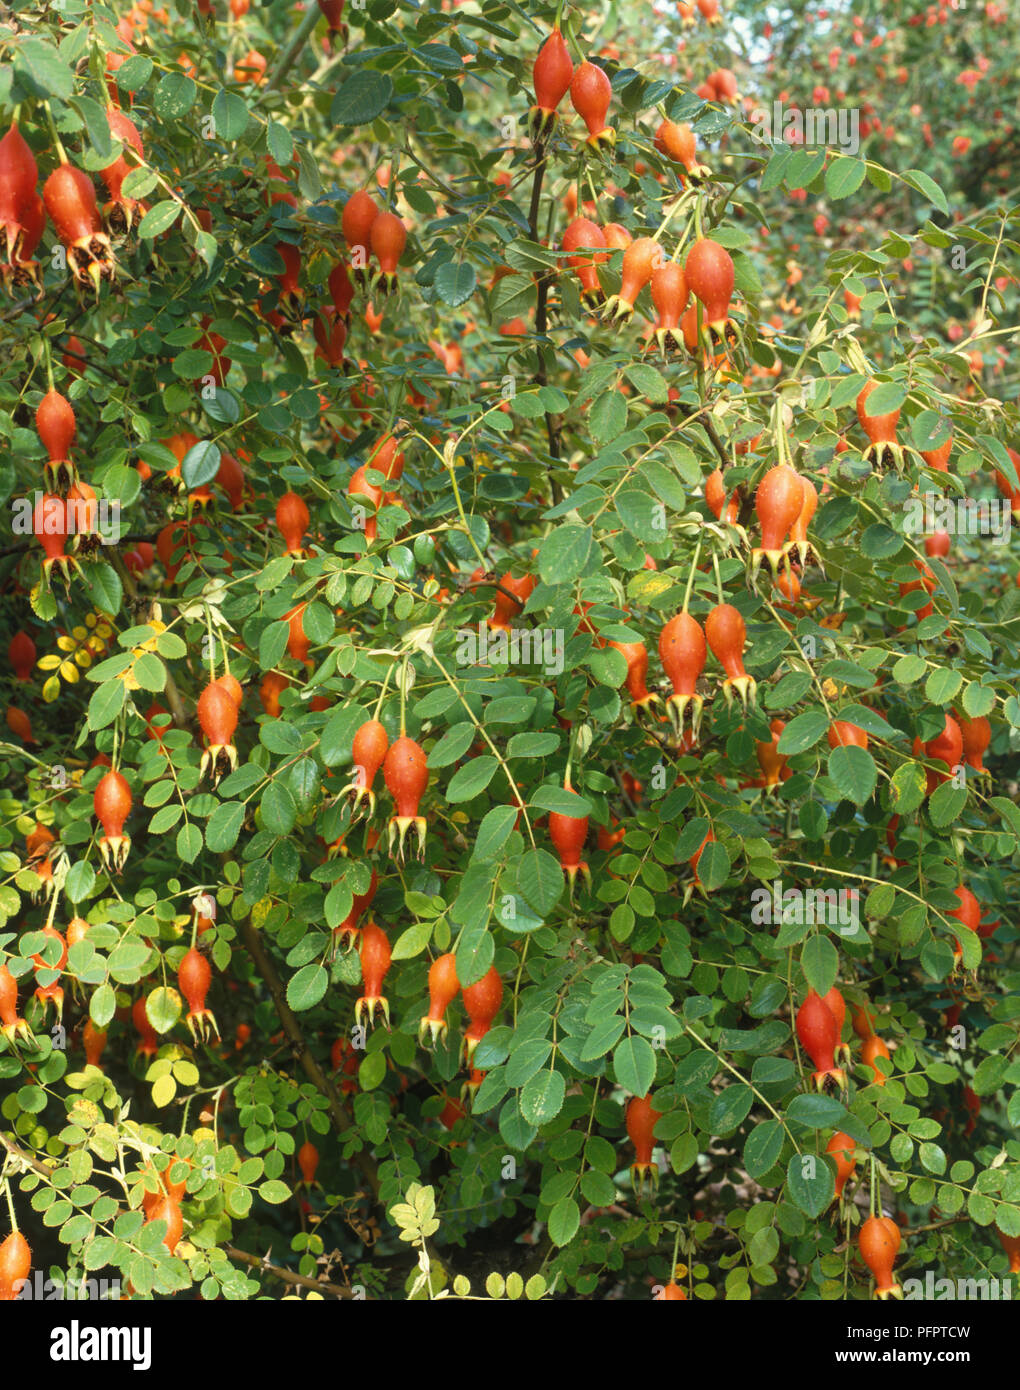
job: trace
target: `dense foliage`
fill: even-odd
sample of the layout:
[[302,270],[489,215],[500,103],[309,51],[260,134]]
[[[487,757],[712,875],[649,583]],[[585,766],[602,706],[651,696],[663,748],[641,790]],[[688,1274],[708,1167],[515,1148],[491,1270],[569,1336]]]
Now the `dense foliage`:
[[[0,418],[7,729],[0,837],[0,1155],[11,1234],[0,1246],[0,1297],[25,1275],[115,1280],[134,1297],[566,1296],[832,1300],[900,1296],[910,1279],[997,1280],[1020,1269],[1018,561],[1016,123],[1020,14],[982,0],[523,6],[512,0],[165,1],[62,0],[0,14]],[[797,120],[808,108],[834,113],[821,146]]]

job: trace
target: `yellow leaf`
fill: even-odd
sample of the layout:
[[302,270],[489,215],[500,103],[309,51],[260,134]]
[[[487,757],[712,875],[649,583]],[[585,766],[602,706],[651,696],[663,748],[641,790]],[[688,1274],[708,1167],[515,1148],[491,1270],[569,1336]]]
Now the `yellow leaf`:
[[40,658],[37,664],[38,668],[42,670],[53,670],[60,666],[62,660],[57,654],[49,653]]
[[68,683],[76,683],[79,679],[79,673],[78,669],[73,662],[66,661],[61,665],[60,674]]
[[52,703],[58,699],[61,691],[61,684],[58,676],[53,676],[46,681],[42,689],[42,696],[45,703]]
[[73,650],[76,644],[72,638],[65,635],[60,635],[57,639],[57,646],[62,651],[69,651]]

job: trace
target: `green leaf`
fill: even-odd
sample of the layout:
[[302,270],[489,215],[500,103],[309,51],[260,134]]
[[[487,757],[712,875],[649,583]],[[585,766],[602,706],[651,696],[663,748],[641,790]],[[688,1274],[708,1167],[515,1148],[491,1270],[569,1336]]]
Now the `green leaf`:
[[857,191],[865,180],[866,172],[866,163],[860,159],[845,157],[836,157],[830,163],[825,176],[825,191],[832,200],[839,200],[845,198]]
[[801,952],[801,965],[808,983],[819,995],[824,996],[835,982],[839,968],[839,957],[835,946],[826,936],[816,935],[806,941]]
[[216,807],[206,824],[206,844],[212,853],[221,853],[231,850],[236,844],[245,815],[245,805],[239,802],[225,802]]
[[489,754],[470,759],[463,767],[459,768],[451,779],[446,792],[447,802],[454,803],[471,800],[487,787],[498,767],[497,759]]
[[287,987],[287,1002],[295,1012],[303,1012],[313,1007],[321,1001],[325,995],[329,981],[329,973],[321,964],[313,963],[303,967],[290,980]]
[[179,120],[189,111],[197,96],[198,89],[195,81],[184,73],[170,72],[161,78],[155,90],[153,102],[156,113],[164,120]]
[[555,813],[578,819],[589,815],[592,808],[589,801],[571,790],[552,784],[544,784],[535,789],[529,804],[531,808],[542,811]]
[[902,177],[906,183],[921,193],[944,215],[948,215],[949,209],[946,197],[939,185],[927,174],[922,171],[913,169],[905,172]]
[[583,571],[588,561],[592,544],[592,528],[572,525],[554,528],[541,545],[538,559],[539,573],[543,582],[550,585],[572,583]]
[[858,806],[864,805],[873,794],[877,783],[877,769],[873,758],[867,750],[856,746],[837,746],[830,754],[828,761],[828,772],[840,795]]
[[443,263],[436,272],[433,284],[437,295],[441,301],[451,307],[457,307],[466,302],[475,292],[477,280],[474,268],[470,263],[449,261]]
[[393,94],[393,83],[389,76],[376,70],[363,68],[347,79],[335,95],[330,110],[330,123],[339,126],[356,126],[366,124],[380,116],[389,103]]
[[926,777],[923,769],[914,763],[900,765],[893,774],[890,780],[890,809],[901,815],[906,815],[919,807],[924,799],[926,788]]
[[187,451],[181,465],[181,476],[186,487],[191,490],[211,481],[217,476],[221,463],[221,451],[209,441],[200,441]]
[[260,805],[262,820],[266,829],[276,836],[287,836],[293,828],[297,817],[297,808],[291,792],[277,780],[268,786],[263,794]]
[[656,1062],[654,1050],[646,1039],[638,1036],[632,1036],[622,1040],[615,1049],[613,1056],[613,1070],[618,1084],[636,1096],[642,1097],[648,1094],[655,1080]]
[[476,737],[475,725],[468,719],[451,727],[440,739],[428,754],[428,766],[432,769],[444,767],[459,760],[467,750]]
[[138,228],[138,237],[143,240],[152,239],[169,229],[176,221],[182,210],[182,205],[175,200],[169,199],[157,203],[144,214]]
[[40,98],[55,97],[61,100],[68,100],[74,91],[73,75],[69,66],[50,43],[39,38],[19,36],[8,53],[9,58],[13,55],[14,68],[18,77],[33,94]]
[[544,1069],[528,1081],[521,1092],[520,1101],[521,1114],[528,1123],[540,1127],[556,1118],[563,1106],[566,1090],[566,1080],[562,1073],[554,1069],[550,1070]]
[[580,1225],[580,1210],[574,1198],[566,1197],[555,1204],[549,1215],[548,1228],[549,1237],[554,1246],[561,1247],[568,1245],[577,1233]]
[[779,1159],[783,1148],[784,1136],[783,1126],[779,1120],[770,1119],[757,1124],[751,1131],[745,1143],[743,1154],[745,1168],[752,1179],[757,1180],[773,1168]]
[[559,861],[544,849],[532,849],[523,854],[518,870],[517,887],[524,900],[540,917],[545,918],[556,904],[562,894],[564,885],[564,873]]
[[828,732],[829,718],[823,710],[813,709],[798,715],[788,722],[781,734],[777,744],[777,752],[784,756],[793,756],[815,745]]
[[213,101],[211,111],[217,138],[227,142],[236,141],[244,135],[250,119],[247,105],[244,99],[237,93],[220,90]]
[[603,391],[595,401],[590,409],[588,419],[592,436],[596,443],[603,444],[617,437],[625,428],[627,420],[627,400],[619,389]]
[[120,611],[123,597],[122,581],[110,563],[103,561],[89,566],[85,571],[86,584],[95,607],[115,618]]
[[798,1208],[814,1220],[829,1206],[835,1194],[835,1179],[831,1166],[820,1157],[812,1154],[799,1154],[790,1158],[787,1169],[787,1191]]

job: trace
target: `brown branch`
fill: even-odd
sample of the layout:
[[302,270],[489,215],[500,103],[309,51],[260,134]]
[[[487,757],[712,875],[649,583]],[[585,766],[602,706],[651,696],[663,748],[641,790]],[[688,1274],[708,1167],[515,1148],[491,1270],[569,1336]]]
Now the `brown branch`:
[[229,1245],[219,1247],[229,1258],[240,1261],[291,1284],[330,1294],[340,1299],[354,1299],[354,1292],[349,1288],[313,1278],[270,1263],[266,1259]]
[[37,1160],[27,1151],[6,1135],[0,1132],[0,1144],[14,1157],[22,1161],[40,1176],[51,1180],[54,1169]]
[[[529,212],[529,233],[532,243],[539,244],[538,221],[542,188],[547,161],[547,154],[544,143],[538,142],[536,146],[536,163]],[[552,278],[548,270],[535,273],[537,293],[535,328],[537,337],[542,338],[547,332],[547,301]],[[560,461],[561,453],[558,422],[550,412],[546,411],[544,415],[550,455],[555,464]],[[548,384],[542,342],[536,344],[537,366],[533,381],[540,388]],[[551,488],[554,504],[562,499],[562,491],[558,483],[552,478]]]
[[[270,992],[283,1029],[291,1044],[296,1059],[309,1079],[327,1100],[330,1117],[336,1130],[342,1134],[352,1127],[352,1121],[344,1108],[337,1092],[310,1050],[297,1020],[287,1003],[285,986],[266,950],[260,935],[247,919],[242,918],[236,923],[238,932],[258,971]],[[360,1170],[371,1188],[373,1196],[378,1200],[379,1182],[377,1166],[371,1156],[362,1149],[354,1155],[353,1161]]]

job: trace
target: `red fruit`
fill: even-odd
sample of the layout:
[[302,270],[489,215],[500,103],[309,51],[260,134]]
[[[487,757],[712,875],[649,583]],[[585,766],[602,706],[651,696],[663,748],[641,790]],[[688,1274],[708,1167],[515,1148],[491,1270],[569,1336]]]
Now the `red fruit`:
[[562,241],[562,251],[573,253],[579,249],[590,250],[603,253],[589,256],[569,254],[566,263],[576,272],[581,283],[583,297],[595,300],[602,299],[602,290],[595,267],[608,258],[605,235],[599,226],[587,218],[577,217],[569,224],[564,233]]
[[71,568],[77,568],[77,560],[64,554],[68,536],[73,533],[73,515],[63,498],[47,493],[40,497],[33,510],[33,534],[44,551],[43,572],[47,576],[55,564],[68,579]]
[[827,735],[830,748],[854,746],[864,749],[868,748],[868,736],[866,732],[855,725],[846,721],[835,720],[831,725]]
[[619,643],[611,641],[608,645],[620,653],[627,664],[625,683],[633,705],[640,708],[646,708],[657,700],[657,696],[650,694],[647,689],[646,682],[648,663],[648,652],[643,642]]
[[[41,953],[35,953],[32,957],[37,977],[40,971],[62,972],[66,966],[68,951],[67,944],[59,931],[48,923],[42,930],[44,935],[58,943],[59,953],[54,963],[47,963]],[[62,1015],[64,992],[58,981],[54,981],[48,984],[39,984],[35,991],[35,997],[41,1003],[45,1015],[50,1000],[54,1003],[57,1021],[60,1022]]]
[[780,464],[768,470],[757,487],[755,505],[761,528],[761,547],[752,551],[752,573],[763,557],[767,558],[775,575],[789,547],[784,544],[787,534],[798,520],[804,507],[804,481],[792,466]]
[[489,628],[493,630],[510,630],[513,618],[517,617],[524,607],[531,594],[537,586],[537,579],[531,575],[515,576],[508,572],[499,579],[500,590],[506,590],[517,596],[516,600],[497,590],[493,615],[487,620]]
[[404,453],[397,450],[397,443],[392,435],[387,435],[376,444],[366,463],[366,468],[378,472],[389,481],[397,481],[402,477],[405,461]]
[[290,684],[289,679],[280,673],[270,672],[265,675],[260,685],[259,696],[265,712],[272,718],[279,718],[281,713],[280,695]]
[[429,1007],[427,1014],[420,1019],[419,1037],[423,1044],[427,1033],[433,1044],[447,1032],[446,1011],[461,988],[457,975],[455,954],[451,952],[439,956],[432,964],[428,973]]
[[1009,1259],[1009,1269],[1011,1273],[1020,1274],[1020,1236],[1008,1236],[997,1227],[996,1231],[1003,1248]]
[[819,1090],[823,1090],[827,1080],[831,1078],[841,1090],[846,1086],[845,1072],[835,1065],[834,1052],[839,1043],[839,1034],[835,1017],[825,1002],[812,988],[798,1011],[796,1018],[796,1030],[801,1045],[811,1058],[815,1068],[812,1080]]
[[96,1027],[90,1017],[85,1022],[82,1032],[82,1042],[87,1064],[102,1069],[101,1060],[107,1041],[107,1032]]
[[682,165],[692,182],[696,182],[709,172],[697,163],[696,154],[696,137],[691,127],[686,124],[678,125],[671,121],[665,119],[658,128],[653,142],[657,150],[675,163]]
[[[577,874],[581,872],[589,886],[592,878],[587,864],[582,862],[580,857],[587,836],[589,816],[575,817],[561,813],[549,812],[549,835],[569,882],[572,893]],[[573,790],[566,783],[565,790]]]
[[388,1001],[383,994],[383,983],[391,963],[391,947],[385,932],[374,923],[370,921],[363,930],[360,952],[363,994],[355,1003],[355,1020],[359,1025],[362,1020],[362,1015],[367,1012],[369,1024],[373,1023],[376,1007],[380,1009],[389,1028],[390,1018]]
[[301,603],[284,615],[284,621],[288,622],[289,630],[287,645],[288,654],[295,660],[301,662],[308,662],[309,639],[303,629],[303,616],[307,604]]
[[985,716],[978,716],[971,720],[957,714],[957,722],[961,732],[962,742],[963,760],[976,771],[980,773],[986,772],[983,762],[983,756],[991,741],[991,724]]
[[426,819],[419,814],[419,802],[428,785],[428,767],[425,753],[415,741],[402,735],[388,748],[383,765],[384,780],[395,802],[396,811],[389,824],[389,851],[393,852],[394,843],[398,841],[398,857],[403,858],[405,838],[412,824],[417,832],[419,859],[423,859],[426,834]]
[[46,216],[44,205],[36,190],[37,168],[33,153],[14,122],[0,143],[0,230],[6,262],[0,266],[0,276],[13,287],[29,282],[37,283],[37,267],[31,258],[45,228]]
[[900,415],[900,408],[878,415],[869,415],[866,411],[867,401],[879,384],[869,380],[857,398],[856,409],[858,420],[870,442],[865,451],[865,457],[880,465],[890,459],[897,464],[902,458],[902,448],[897,441],[896,430]]
[[650,280],[650,294],[658,316],[655,334],[661,350],[665,352],[679,351],[682,343],[682,331],[679,326],[681,317],[688,301],[689,293],[684,269],[677,262],[667,261],[654,270]]
[[949,434],[949,438],[936,449],[921,449],[920,454],[929,468],[935,468],[936,473],[949,473],[949,456],[952,452],[953,444],[953,436]]
[[83,284],[91,283],[97,292],[102,279],[113,279],[114,263],[108,237],[103,230],[93,182],[84,171],[63,162],[47,179],[43,189],[44,204],[58,236],[66,249],[68,263],[76,279]]
[[35,744],[30,720],[23,710],[15,706],[8,706],[5,716],[6,722],[11,731],[27,745]]
[[740,499],[736,490],[727,498],[721,469],[715,469],[706,481],[704,491],[706,503],[718,520],[722,520],[724,508],[726,512],[727,523],[736,524],[739,513]]
[[667,709],[677,731],[682,730],[685,712],[688,706],[692,707],[692,730],[697,735],[704,701],[696,692],[696,684],[703,671],[707,652],[705,635],[697,620],[683,610],[665,624],[659,637],[659,652],[663,667],[673,686],[673,693],[667,701]]
[[15,1301],[18,1297],[22,1281],[28,1280],[31,1267],[31,1250],[23,1235],[15,1230],[0,1245],[0,1301]]
[[900,1228],[891,1218],[870,1216],[863,1222],[859,1233],[858,1242],[861,1256],[876,1282],[875,1296],[883,1301],[890,1296],[899,1299],[903,1297],[903,1290],[893,1279],[893,1266],[902,1238]]
[[211,967],[208,961],[193,945],[184,956],[178,969],[178,986],[189,1006],[185,1020],[196,1042],[219,1038],[219,1034],[214,1015],[206,1007],[206,999],[211,982]]
[[27,1040],[33,1035],[26,1021],[17,1015],[17,1000],[18,988],[17,983],[6,964],[0,964],[0,1026],[0,1031],[10,1042],[17,1038]]
[[343,30],[342,17],[345,5],[345,0],[318,0],[318,7],[325,18],[331,32],[337,32]]
[[239,709],[243,701],[243,688],[235,676],[228,672],[211,682],[220,686],[230,697]]
[[310,518],[308,507],[299,495],[292,491],[282,495],[277,504],[275,514],[277,527],[284,541],[287,553],[301,553],[304,536],[308,529]]
[[[929,759],[943,762],[949,770],[959,765],[962,759],[963,749],[963,736],[960,727],[952,717],[947,714],[942,734],[924,744],[924,752]],[[929,773],[929,781],[936,785],[948,780],[948,774]]]
[[239,719],[239,704],[221,682],[215,680],[210,682],[200,696],[196,706],[200,728],[207,741],[207,747],[203,754],[199,774],[204,776],[208,768],[211,772],[215,783],[219,781],[223,766],[227,765],[233,770],[237,765],[237,750],[233,743],[233,736]]
[[654,1301],[687,1301],[687,1297],[682,1288],[676,1282],[672,1281],[662,1287],[661,1291],[656,1297]]
[[786,726],[784,721],[774,718],[770,723],[770,731],[773,736],[770,742],[756,741],[756,757],[765,780],[765,787],[772,787],[789,778],[792,774],[788,766],[788,757],[778,754],[777,747],[779,738]]
[[320,1159],[319,1153],[315,1145],[307,1139],[297,1152],[297,1162],[302,1174],[302,1178],[307,1187],[311,1187],[315,1179],[315,1175]]
[[734,284],[734,266],[729,253],[715,241],[705,238],[695,242],[688,253],[685,265],[686,278],[690,292],[703,304],[708,328],[722,338],[729,320],[729,310]]
[[221,488],[228,498],[232,511],[239,511],[243,502],[245,477],[240,464],[234,456],[224,451],[221,455],[221,460],[215,479],[216,485]]
[[123,834],[123,825],[131,811],[133,799],[129,785],[124,777],[115,770],[110,770],[98,783],[94,792],[94,811],[102,827],[103,833],[99,841],[99,847],[106,867],[118,873],[124,866],[130,847],[130,837]]
[[383,500],[382,489],[366,481],[366,465],[362,465],[354,471],[348,484],[347,493],[349,497],[364,497],[370,505],[371,513],[366,516],[364,530],[366,542],[370,545],[377,537],[377,521],[376,514]]
[[577,68],[573,75],[570,86],[570,96],[573,107],[585,122],[589,133],[587,143],[593,146],[614,144],[616,131],[606,126],[606,116],[611,99],[611,83],[605,71],[587,60]]
[[371,249],[379,262],[379,272],[375,281],[376,286],[387,292],[392,289],[396,278],[397,266],[405,248],[407,237],[407,232],[400,218],[390,212],[380,212],[371,225],[370,240]]
[[863,1006],[851,1004],[852,1025],[854,1033],[863,1041],[874,1035],[874,1019],[870,1011]]
[[744,671],[743,652],[746,639],[746,627],[743,617],[736,608],[728,604],[720,604],[711,610],[705,622],[705,633],[711,650],[727,673],[722,687],[728,703],[731,699],[731,691],[736,689],[745,707],[749,698],[753,701],[756,682]]
[[132,1007],[132,1019],[140,1038],[135,1052],[146,1057],[154,1056],[159,1050],[159,1039],[147,1016],[145,998],[139,998]]
[[[36,411],[36,426],[40,439],[47,451],[49,465],[67,463],[70,457],[70,447],[76,432],[76,423],[74,411],[69,401],[54,388],[46,393]],[[60,471],[48,467],[47,472],[59,477]],[[74,471],[71,467],[69,482],[74,482]]]
[[365,190],[359,190],[352,194],[344,206],[341,218],[341,229],[344,237],[353,254],[365,264],[368,259],[372,226],[380,212],[371,196]]
[[23,682],[30,680],[34,670],[37,654],[35,643],[29,635],[20,629],[12,638],[8,647],[8,659],[17,680]]
[[662,1114],[651,1105],[649,1094],[642,1097],[633,1096],[627,1104],[625,1122],[628,1135],[635,1148],[635,1161],[631,1168],[632,1185],[637,1193],[641,1193],[646,1177],[653,1188],[657,1184],[659,1175],[658,1168],[652,1161],[655,1143],[654,1128]]
[[[883,1039],[876,1034],[872,1033],[865,1037],[861,1055],[861,1060],[872,1068],[874,1074],[872,1083],[883,1087],[889,1078],[875,1066],[875,1058],[880,1057],[891,1061],[890,1052]],[[855,1019],[855,1031],[857,1031]]]
[[649,237],[642,237],[633,241],[623,253],[621,290],[607,302],[606,310],[608,315],[617,319],[627,318],[633,311],[635,303],[642,289],[650,280],[653,273],[664,261],[662,249],[658,242]]
[[353,297],[354,289],[347,272],[346,266],[341,262],[334,267],[329,276],[327,282],[331,300],[338,315],[342,318],[347,319]]
[[925,537],[924,543],[927,556],[942,558],[948,556],[951,546],[951,538],[948,532],[939,531]]
[[856,1142],[843,1132],[837,1132],[830,1138],[825,1151],[834,1158],[836,1166],[835,1196],[841,1200],[845,1184],[852,1175],[856,1167]]
[[464,1040],[465,1059],[470,1062],[478,1043],[490,1029],[501,1005],[503,994],[503,983],[496,969],[493,965],[481,979],[473,985],[463,986],[462,999],[469,1021]]
[[[133,167],[138,167],[136,162],[129,162],[122,153],[112,163],[100,171],[110,195],[111,204],[106,210],[119,230],[125,230],[130,226],[137,203],[135,199],[122,196],[122,185],[124,180]],[[111,135],[123,145],[132,147],[141,160],[144,156],[142,140],[139,132],[133,122],[119,109],[112,107],[106,111]]]
[[183,1214],[179,1204],[168,1195],[159,1198],[151,1208],[150,1213],[145,1225],[150,1225],[156,1222],[165,1222],[167,1230],[162,1242],[171,1255],[173,1254],[183,1234]]
[[[837,1028],[837,1038],[841,1038],[846,1014],[846,1004],[838,988],[834,984],[823,998],[823,1001],[834,1017]],[[844,1045],[837,1043],[836,1054],[843,1050]]]
[[557,107],[570,86],[574,69],[567,47],[559,28],[555,28],[542,45],[533,67],[533,79],[535,94],[535,105],[532,109],[533,130],[537,138],[548,133],[554,123]]
[[369,801],[369,814],[374,814],[375,796],[372,788],[375,777],[387,754],[389,746],[389,738],[385,727],[375,718],[361,725],[355,734],[352,743],[352,754],[354,778],[342,794],[354,792],[353,809],[357,810],[363,797],[367,797]]

